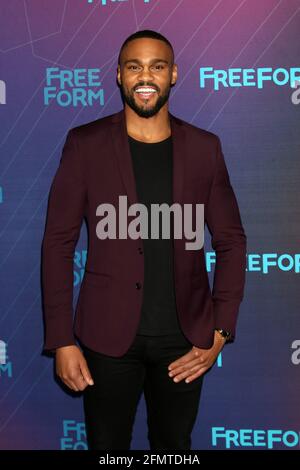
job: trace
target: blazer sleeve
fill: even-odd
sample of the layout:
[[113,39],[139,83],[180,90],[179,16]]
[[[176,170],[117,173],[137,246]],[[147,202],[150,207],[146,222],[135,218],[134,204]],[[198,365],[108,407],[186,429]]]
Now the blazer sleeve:
[[79,155],[74,130],[70,130],[67,135],[61,157],[59,166],[55,174],[50,190],[49,195],[45,230],[42,245],[42,281],[45,334],[44,349],[53,351],[59,347],[76,344],[73,332],[73,261],[76,245],[79,237],[84,215],[86,193],[82,169],[80,165]]
[[226,166],[221,146],[220,140],[217,136],[216,160],[213,180],[205,213],[206,222],[211,235],[211,243],[216,255],[216,262],[214,276],[212,293],[213,307],[215,318],[215,328],[221,328],[231,332],[233,341],[236,333],[236,327],[239,305],[243,298],[244,292],[246,264],[246,236],[242,224],[237,201],[230,180]]

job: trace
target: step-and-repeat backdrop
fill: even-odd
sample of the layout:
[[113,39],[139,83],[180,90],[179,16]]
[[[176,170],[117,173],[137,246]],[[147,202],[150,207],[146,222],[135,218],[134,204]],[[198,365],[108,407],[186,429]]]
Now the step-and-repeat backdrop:
[[[1,266],[0,331],[0,449],[87,449],[81,394],[74,396],[65,392],[56,378],[53,359],[42,353],[43,331],[40,265],[41,251],[49,189],[59,161],[66,134],[70,128],[114,113],[123,107],[115,77],[119,50],[125,38],[137,30],[153,29],[165,35],[173,44],[179,71],[178,82],[171,92],[170,111],[182,119],[219,135],[248,240],[245,296],[241,306],[235,343],[226,346],[205,379],[197,421],[193,433],[193,449],[299,449],[300,414],[299,397],[300,338],[299,239],[300,166],[299,161],[300,75],[299,48],[300,0],[11,0],[0,2],[0,140],[1,152],[0,175],[0,262]],[[132,443],[132,449],[148,449],[145,402],[143,396],[137,410]],[[74,258],[74,306],[85,266],[87,244],[86,229],[84,225]],[[206,233],[207,271],[212,282],[215,263],[215,256]]]

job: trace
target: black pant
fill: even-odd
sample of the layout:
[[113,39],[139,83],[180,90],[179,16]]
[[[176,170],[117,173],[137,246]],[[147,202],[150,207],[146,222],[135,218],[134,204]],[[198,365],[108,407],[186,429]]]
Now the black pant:
[[186,384],[184,378],[176,384],[168,374],[168,365],[186,353],[192,348],[192,344],[181,334],[155,336],[136,335],[135,339],[127,353],[120,357],[113,357],[92,351],[83,346],[83,351],[95,384],[86,388],[83,393],[84,411],[88,446],[90,450],[130,450],[133,426],[138,404],[143,391],[147,410],[148,438],[151,451],[158,450],[191,450],[191,433],[197,416],[203,379],[203,375]]

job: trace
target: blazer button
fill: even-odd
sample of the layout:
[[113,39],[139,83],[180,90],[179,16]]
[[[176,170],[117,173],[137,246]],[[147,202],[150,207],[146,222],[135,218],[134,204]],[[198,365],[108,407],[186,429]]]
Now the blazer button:
[[135,287],[136,285],[136,289],[141,289],[141,283],[140,282],[136,282]]
[[143,254],[143,251],[141,247],[139,247],[138,250],[140,254]]

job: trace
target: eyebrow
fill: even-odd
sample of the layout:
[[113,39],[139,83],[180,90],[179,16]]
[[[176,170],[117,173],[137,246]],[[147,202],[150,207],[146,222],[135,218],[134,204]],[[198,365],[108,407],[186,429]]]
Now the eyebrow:
[[[139,59],[129,59],[125,61],[124,60],[124,65],[125,65],[130,62],[134,62],[139,64],[143,64],[142,63]],[[156,58],[151,61],[152,62],[162,62],[168,64],[170,63],[167,60],[158,58]]]

